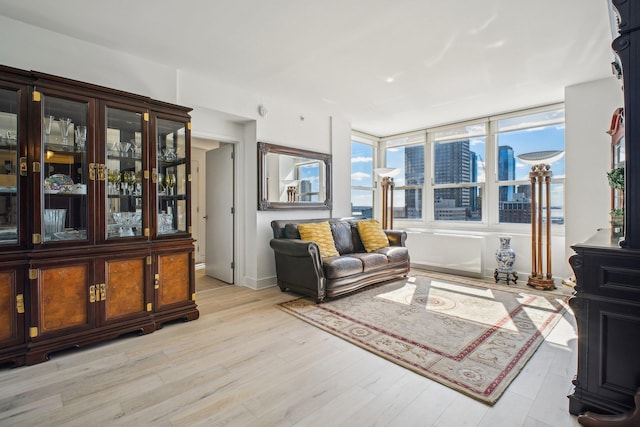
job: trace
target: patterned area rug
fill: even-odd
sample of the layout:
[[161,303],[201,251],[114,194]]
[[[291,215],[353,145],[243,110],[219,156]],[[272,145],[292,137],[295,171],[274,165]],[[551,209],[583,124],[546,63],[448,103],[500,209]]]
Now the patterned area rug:
[[301,298],[279,304],[279,308],[313,325],[332,333],[391,361],[490,405],[494,404],[523,367],[562,316],[566,305],[566,297],[524,289],[516,289],[470,279],[458,279],[436,274],[414,276],[404,280],[385,283],[351,295],[317,305],[311,299]]

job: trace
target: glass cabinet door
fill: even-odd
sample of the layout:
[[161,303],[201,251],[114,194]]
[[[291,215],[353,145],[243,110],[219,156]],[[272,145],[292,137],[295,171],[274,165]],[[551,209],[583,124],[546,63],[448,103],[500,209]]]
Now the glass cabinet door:
[[47,244],[63,242],[88,240],[89,218],[88,187],[89,175],[87,148],[90,144],[88,130],[90,101],[80,101],[42,95],[41,108],[41,177],[42,181],[41,202],[41,243]]
[[187,179],[187,166],[186,123],[182,122],[158,118],[156,122],[156,167],[154,171],[154,180],[157,197],[157,224],[156,231],[157,235],[165,235],[187,232]]
[[144,193],[145,187],[143,183],[146,149],[143,138],[144,120],[144,113],[109,107],[106,107],[106,153],[107,165],[106,210],[107,240],[144,236],[144,222],[145,214]]
[[18,204],[19,184],[18,174],[20,170],[18,141],[23,140],[19,134],[20,112],[20,91],[0,88],[0,247],[8,245],[14,245],[18,243],[19,217],[19,208]]

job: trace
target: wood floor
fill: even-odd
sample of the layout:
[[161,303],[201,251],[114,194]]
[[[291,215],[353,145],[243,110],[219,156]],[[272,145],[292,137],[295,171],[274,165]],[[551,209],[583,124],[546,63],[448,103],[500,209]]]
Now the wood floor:
[[164,328],[146,336],[129,336],[95,346],[54,354],[48,362],[28,367],[0,370],[0,426],[148,426],[431,426],[544,427],[578,426],[577,419],[569,414],[567,397],[575,370],[575,328],[572,316],[567,313],[495,406],[489,407],[439,384],[393,364],[301,321],[275,308],[273,304],[296,297],[273,288],[259,291],[211,282],[200,274],[197,297],[201,318],[193,322],[168,324]]

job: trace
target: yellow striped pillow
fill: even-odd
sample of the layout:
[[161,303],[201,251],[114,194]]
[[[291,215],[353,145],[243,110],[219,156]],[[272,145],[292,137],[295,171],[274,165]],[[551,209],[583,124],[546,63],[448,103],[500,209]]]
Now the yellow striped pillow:
[[378,220],[371,219],[369,220],[362,220],[357,222],[358,231],[362,242],[367,252],[372,252],[378,249],[389,246],[389,241]]
[[318,246],[320,250],[320,256],[323,258],[335,256],[340,256],[336,248],[329,223],[325,221],[326,222],[312,223],[304,223],[298,224],[298,230],[302,240],[311,241],[315,242]]

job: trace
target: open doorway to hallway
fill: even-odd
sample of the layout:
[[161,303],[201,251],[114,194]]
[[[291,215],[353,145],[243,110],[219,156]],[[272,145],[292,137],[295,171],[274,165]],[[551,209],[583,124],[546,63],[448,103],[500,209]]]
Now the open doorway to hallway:
[[234,145],[217,141],[192,137],[192,199],[193,203],[192,234],[196,240],[195,245],[196,277],[201,281],[201,276],[205,276],[227,284],[234,284],[234,247],[235,243],[234,176],[235,172]]

